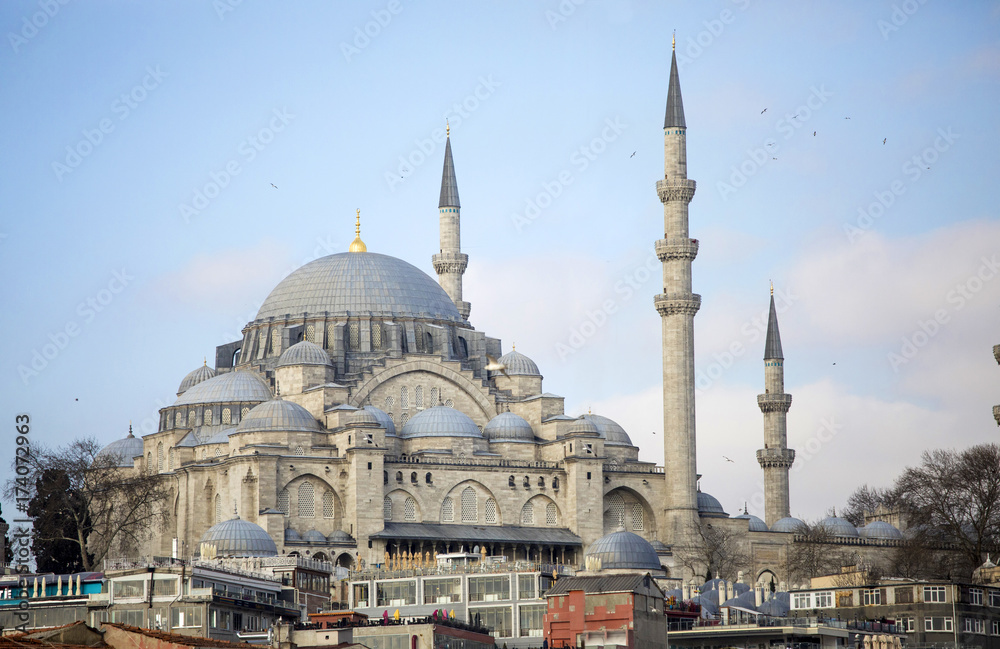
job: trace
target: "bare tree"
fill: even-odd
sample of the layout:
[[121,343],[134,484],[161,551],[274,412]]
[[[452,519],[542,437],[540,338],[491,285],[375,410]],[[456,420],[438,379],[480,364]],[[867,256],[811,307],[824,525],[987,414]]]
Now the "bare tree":
[[792,543],[788,546],[786,555],[787,567],[786,572],[793,583],[800,583],[815,577],[839,573],[847,557],[832,544],[833,537],[822,523],[803,524]]
[[747,575],[751,574],[752,561],[745,542],[745,535],[726,529],[722,526],[708,523],[697,528],[700,534],[701,542],[692,555],[682,562],[692,573],[700,575],[706,566],[710,574],[734,582],[742,570]]
[[841,516],[857,527],[865,526],[865,515],[876,511],[881,505],[891,510],[896,508],[898,504],[898,494],[894,488],[885,488],[871,487],[864,483],[854,491],[848,499],[846,507],[841,509]]
[[[168,517],[166,506],[169,493],[168,485],[158,476],[126,466],[120,466],[122,458],[106,453],[100,454],[101,447],[94,438],[73,441],[65,446],[52,449],[36,446],[28,459],[28,465],[35,476],[62,475],[67,489],[45,494],[52,503],[46,510],[72,519],[72,525],[46,524],[53,521],[35,521],[34,532],[42,542],[73,542],[79,550],[83,570],[92,571],[111,553],[131,554],[139,550],[143,542],[162,528]],[[17,492],[21,496],[27,488],[29,498],[34,498],[40,481],[30,480],[20,483],[11,478],[6,481],[4,492],[9,497]],[[73,537],[68,537],[65,530],[72,530]]]

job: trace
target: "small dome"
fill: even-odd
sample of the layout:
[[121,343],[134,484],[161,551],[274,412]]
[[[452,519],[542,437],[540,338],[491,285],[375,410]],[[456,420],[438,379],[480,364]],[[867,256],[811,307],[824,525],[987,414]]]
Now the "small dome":
[[606,417],[593,414],[587,414],[582,417],[595,425],[601,437],[606,440],[606,445],[613,446],[632,446],[631,440],[623,427],[616,422]]
[[595,434],[600,435],[598,428],[593,422],[581,416],[572,423],[567,431],[567,434]]
[[753,592],[746,591],[725,601],[723,606],[734,606],[751,610],[757,610],[755,596]]
[[534,433],[530,424],[523,418],[515,413],[504,412],[491,419],[483,429],[483,436],[490,441],[510,441],[515,440],[534,441]]
[[805,523],[801,520],[793,517],[788,517],[777,520],[771,527],[770,531],[774,532],[793,533],[798,533],[805,527]]
[[304,534],[302,538],[305,542],[312,543],[320,543],[325,544],[327,541],[326,537],[318,531],[313,529],[308,531]]
[[327,538],[329,543],[341,544],[346,543],[356,543],[355,539],[349,534],[342,530],[337,530]]
[[403,438],[430,437],[482,437],[477,425],[466,414],[447,406],[435,406],[419,413],[407,421],[399,436]]
[[748,520],[748,530],[752,532],[765,532],[770,531],[764,521],[758,517],[751,515],[745,510],[743,513],[732,518],[736,519],[741,519]]
[[670,548],[660,541],[655,539],[649,543],[658,554],[665,554],[670,552]]
[[831,535],[835,537],[848,538],[858,538],[859,534],[858,530],[855,526],[845,519],[834,516],[830,516],[820,521],[823,528]]
[[185,391],[177,400],[174,405],[184,405],[231,402],[263,402],[272,398],[270,389],[265,381],[252,371],[231,371],[203,381]]
[[708,493],[699,491],[697,495],[698,512],[699,516],[710,517],[728,517],[728,515],[724,510],[720,502]]
[[862,538],[888,540],[896,540],[904,538],[902,533],[894,526],[884,521],[873,521],[859,530]]
[[273,399],[251,409],[236,428],[236,433],[256,432],[291,431],[317,432],[321,429],[315,418],[303,407],[293,402],[280,399]]
[[133,458],[144,454],[142,439],[134,437],[130,426],[128,437],[114,441],[98,452],[95,458],[107,458],[108,460],[115,458],[119,467],[133,467]]
[[207,361],[204,365],[197,368],[186,375],[180,384],[177,393],[179,396],[195,385],[209,379],[214,378],[217,374],[213,368],[208,368]]
[[517,375],[524,376],[541,376],[537,364],[528,357],[514,350],[502,356],[499,360],[501,364],[505,365],[507,374],[511,376]]
[[595,541],[588,549],[586,557],[600,559],[601,570],[623,569],[628,570],[642,570],[663,571],[656,551],[648,541],[637,535],[620,528],[618,530],[602,537]]
[[284,539],[286,543],[291,542],[302,542],[302,536],[295,530],[291,528],[286,528],[284,532]]
[[707,614],[713,616],[718,614],[718,592],[713,590],[705,593],[702,593],[691,598],[690,602],[701,606]]
[[241,557],[264,557],[277,555],[277,548],[274,542],[263,528],[251,522],[242,520],[238,516],[233,519],[221,522],[209,528],[201,538],[201,543],[214,545],[216,556]]
[[764,602],[758,609],[759,612],[772,617],[787,617],[790,610],[790,601],[789,594],[785,592],[773,594],[771,598]]
[[369,405],[367,405],[362,408],[373,415],[381,427],[383,427],[386,431],[386,436],[396,436],[396,427],[391,417],[384,411],[376,407]]
[[330,365],[330,358],[323,348],[311,342],[304,340],[291,346],[281,354],[276,367],[292,366],[295,365]]
[[354,425],[380,427],[382,426],[375,414],[364,408],[359,408],[349,416],[348,421],[349,425]]

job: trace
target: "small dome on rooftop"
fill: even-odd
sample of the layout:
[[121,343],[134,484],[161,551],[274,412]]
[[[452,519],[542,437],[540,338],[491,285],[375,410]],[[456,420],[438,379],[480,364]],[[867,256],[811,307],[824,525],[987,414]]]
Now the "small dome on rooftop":
[[829,516],[821,521],[821,524],[827,533],[835,537],[848,538],[858,538],[859,534],[858,529],[848,521],[842,518],[834,516]]
[[278,360],[277,367],[291,366],[296,365],[330,365],[330,357],[320,346],[308,341],[303,341],[291,346],[282,353]]
[[596,540],[587,550],[586,557],[600,559],[600,570],[611,570],[618,569],[644,571],[662,571],[662,566],[656,551],[650,543],[641,537],[622,528]]
[[207,366],[207,360],[203,365],[188,373],[181,382],[177,392],[178,397],[179,396],[195,385],[209,379],[214,378],[217,374],[215,370]]
[[473,420],[462,412],[447,406],[436,406],[422,411],[407,421],[403,426],[399,436],[403,438],[430,437],[482,437],[480,430]]
[[327,538],[328,542],[333,543],[354,543],[355,539],[351,535],[345,531],[341,530],[337,530]]
[[239,402],[263,402],[272,398],[270,389],[266,382],[252,371],[233,371],[224,373],[203,381],[186,390],[177,400],[174,405],[188,405],[214,403]]
[[904,538],[902,533],[894,526],[884,521],[874,521],[859,529],[860,534],[862,538],[885,540],[896,540]]
[[737,519],[744,519],[748,521],[748,531],[755,532],[765,532],[769,531],[765,522],[760,518],[750,514],[745,510],[743,513],[732,518]]
[[505,441],[533,441],[535,436],[531,425],[523,418],[515,413],[504,412],[491,419],[483,429],[483,436],[487,439],[494,442]]
[[279,398],[268,401],[256,406],[249,411],[236,428],[236,433],[257,432],[286,431],[317,432],[321,430],[319,425],[311,413],[301,406],[293,402],[284,400]]
[[118,467],[131,467],[134,465],[133,458],[139,456],[143,456],[143,441],[139,438],[137,438],[133,435],[131,425],[127,437],[112,442],[96,454],[95,459],[99,458],[116,459]]
[[774,532],[793,533],[798,533],[805,527],[805,523],[800,519],[793,517],[785,517],[777,521],[771,526],[770,531]]
[[600,436],[606,440],[606,445],[613,446],[632,446],[631,440],[623,427],[609,418],[600,415],[592,414],[587,414],[582,417],[594,424],[597,429]]
[[708,517],[728,517],[721,504],[716,498],[705,492],[698,491],[697,496],[698,510],[699,516]]
[[512,376],[516,375],[531,376],[540,376],[539,368],[535,362],[524,354],[522,354],[515,349],[502,356],[499,360],[501,364],[505,365],[507,374]]
[[384,411],[376,407],[369,405],[367,405],[362,408],[372,414],[378,422],[386,431],[386,436],[396,436],[396,427],[391,417]]
[[593,434],[600,435],[598,428],[593,421],[586,419],[583,415],[574,421],[569,427],[566,434]]
[[201,538],[201,544],[210,544],[214,546],[216,556],[229,557],[265,557],[277,555],[277,548],[274,542],[263,528],[251,522],[242,520],[238,516],[232,519],[218,523],[209,528]]
[[302,537],[305,542],[312,543],[320,543],[324,544],[328,541],[325,536],[317,530],[313,529],[306,532]]

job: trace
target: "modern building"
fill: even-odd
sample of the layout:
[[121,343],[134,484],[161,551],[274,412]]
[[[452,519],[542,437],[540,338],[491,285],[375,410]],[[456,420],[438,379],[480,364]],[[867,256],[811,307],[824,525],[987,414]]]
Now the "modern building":
[[617,647],[667,649],[667,630],[664,595],[651,575],[621,574],[572,577],[557,581],[546,593],[545,636],[553,649],[564,647]]
[[0,577],[0,628],[28,630],[60,626],[87,619],[91,608],[90,596],[102,594],[104,587],[104,575],[98,572],[86,572],[68,575],[44,574],[8,575]]

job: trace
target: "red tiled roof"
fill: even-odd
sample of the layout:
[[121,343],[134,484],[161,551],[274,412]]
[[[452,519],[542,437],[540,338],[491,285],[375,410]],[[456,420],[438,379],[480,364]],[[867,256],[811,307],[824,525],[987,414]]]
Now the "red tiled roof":
[[185,646],[196,647],[211,647],[221,649],[259,649],[259,645],[254,645],[247,643],[240,643],[201,637],[176,634],[131,626],[120,623],[111,623],[105,622],[103,626],[117,628],[127,632],[133,633]]

